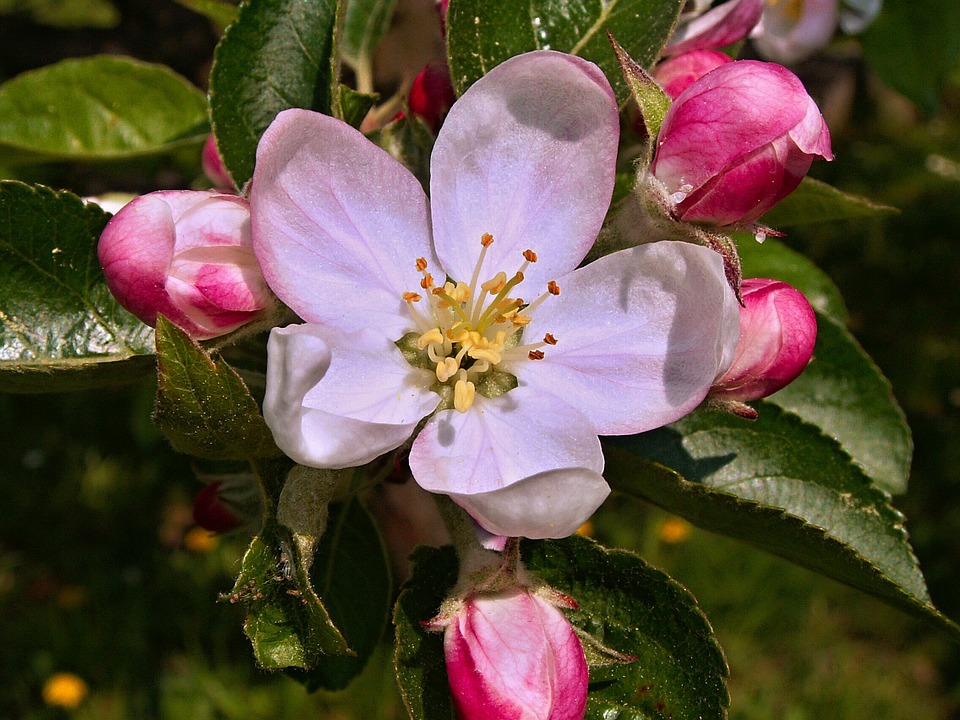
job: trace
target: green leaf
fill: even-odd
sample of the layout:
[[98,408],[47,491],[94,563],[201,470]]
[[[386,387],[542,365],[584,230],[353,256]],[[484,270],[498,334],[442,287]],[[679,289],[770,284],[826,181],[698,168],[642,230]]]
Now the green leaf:
[[34,22],[59,28],[113,28],[119,23],[120,15],[114,4],[108,0],[0,0],[0,14],[24,13],[29,15]]
[[248,613],[243,628],[251,642],[256,660],[264,669],[313,668],[324,655],[349,653],[346,642],[332,622],[325,608],[298,572],[295,546],[280,533],[275,521],[267,521],[262,533],[252,541],[243,559],[241,570],[231,593],[224,598],[233,603],[245,603]]
[[599,65],[614,88],[619,102],[624,103],[630,95],[613,50],[606,35],[608,30],[638,64],[649,68],[658,56],[679,15],[684,0],[450,0],[447,19],[448,56],[454,87],[459,95],[492,68],[510,57],[533,50],[550,49],[578,55]]
[[933,607],[904,528],[904,517],[890,505],[888,495],[876,488],[833,440],[824,436],[818,429],[768,403],[759,403],[759,420],[749,422],[727,414],[700,410],[670,426],[636,436],[607,442],[605,476],[613,488],[625,495],[645,499],[706,529],[747,541],[760,548],[859,589],[947,629],[960,639],[960,630]]
[[397,0],[348,0],[342,44],[345,59],[356,67],[370,62],[379,42],[390,26]]
[[650,74],[636,63],[615,39],[610,38],[623,75],[633,99],[639,108],[641,116],[651,142],[658,136],[665,116],[671,105],[671,99]]
[[345,503],[332,505],[326,531],[315,556],[311,575],[314,589],[323,600],[332,620],[342,633],[355,655],[322,656],[311,671],[293,674],[311,691],[321,688],[332,690],[344,689],[353,678],[362,671],[383,633],[389,616],[392,584],[384,547],[378,531],[370,516],[358,500],[353,499]]
[[239,188],[252,177],[257,145],[262,134],[280,111],[290,108],[308,108],[330,115],[332,102],[332,84],[335,80],[333,53],[337,0],[249,0],[240,6],[237,20],[228,27],[217,48],[211,74],[210,111],[219,150],[228,171]]
[[816,311],[829,317],[842,324],[848,320],[848,312],[839,290],[830,278],[803,255],[789,248],[780,241],[769,238],[762,243],[758,243],[753,235],[739,233],[735,236],[745,278],[768,278],[781,280],[802,291]]
[[436,616],[443,601],[456,582],[458,565],[456,554],[452,546],[438,548],[419,546],[411,556],[412,576],[404,586],[396,604],[393,618],[396,630],[395,667],[399,688],[411,720],[455,720],[445,665],[442,634],[426,630],[421,623]]
[[223,361],[215,362],[196,342],[162,316],[157,320],[156,341],[158,368],[158,389],[153,419],[158,428],[165,434],[178,451],[199,457],[220,460],[239,460],[251,458],[276,456],[280,453],[254,399],[238,374]]
[[13,181],[1,181],[0,186],[0,390],[11,392],[55,392],[126,381],[145,376],[153,366],[153,330],[122,309],[110,293],[102,274],[96,252],[97,239],[110,216],[94,205],[86,205],[75,195]]
[[[628,551],[608,551],[585,538],[575,537],[557,541],[526,541],[522,549],[529,569],[553,588],[574,597],[580,608],[567,614],[573,624],[606,647],[638,659],[626,664],[604,660],[590,667],[590,693],[587,709],[587,718],[724,718],[728,700],[725,684],[727,669],[723,655],[704,616],[688,591]],[[457,559],[451,547],[438,549],[422,547],[415,551],[412,577],[399,597],[395,613],[397,632],[396,668],[401,692],[413,720],[447,720],[454,717],[444,662],[442,633],[427,631],[420,622],[433,618],[457,578]]]
[[202,93],[168,68],[120,57],[98,56],[90,58],[72,59],[22,74],[0,86],[0,154],[10,163],[37,163],[55,161],[95,161],[125,159],[164,153],[186,146],[202,144],[208,132],[206,101]]
[[893,397],[889,382],[846,329],[828,318],[819,315],[817,340],[813,360],[800,377],[767,400],[817,426],[826,434],[838,441],[853,460],[876,485],[890,494],[904,493],[907,487],[912,451],[912,440],[905,416]]
[[238,10],[236,4],[230,0],[174,0],[179,4],[188,8],[199,14],[204,16],[218,27],[224,28],[236,19]]
[[343,120],[355,128],[359,128],[370,109],[375,105],[379,98],[378,94],[369,94],[357,92],[348,86],[342,84],[339,86],[340,106]]
[[920,14],[915,0],[885,0],[881,11],[873,23],[862,36],[864,55],[870,69],[884,81],[916,102],[928,112],[937,108],[940,102],[942,85],[947,75],[956,69],[960,59],[960,5],[954,0],[925,0]]
[[729,701],[726,685],[728,671],[724,655],[707,620],[689,591],[630,551],[610,550],[577,535],[566,539],[524,543],[524,558],[530,571],[553,588],[574,597],[580,608],[567,614],[573,624],[613,650],[638,658],[632,663],[608,663],[590,667],[590,690],[586,717],[592,720],[614,717],[626,719],[677,718],[724,719]]
[[897,214],[898,210],[890,206],[876,203],[865,198],[848,194],[821,181],[806,177],[793,192],[762,216],[761,222],[776,229],[807,224],[831,222],[858,218]]

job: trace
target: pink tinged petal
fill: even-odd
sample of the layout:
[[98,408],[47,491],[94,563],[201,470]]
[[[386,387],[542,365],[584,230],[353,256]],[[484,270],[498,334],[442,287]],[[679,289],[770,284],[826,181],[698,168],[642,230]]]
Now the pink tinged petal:
[[686,24],[676,32],[664,49],[664,55],[675,55],[689,51],[721,47],[737,42],[747,36],[760,20],[764,10],[764,0],[732,0],[714,8]]
[[447,671],[455,707],[459,720],[581,720],[585,711],[588,680],[588,672],[582,646],[571,625],[560,610],[535,595],[522,590],[511,590],[495,595],[467,598],[463,607],[445,631],[444,646]]
[[596,432],[581,413],[550,393],[533,391],[522,385],[493,400],[478,396],[467,412],[443,411],[432,417],[414,441],[409,462],[415,479],[425,490],[449,495],[468,511],[481,526],[493,534],[536,538],[564,537],[574,532],[599,506],[610,490],[602,478],[603,458]]
[[207,139],[202,150],[201,157],[201,164],[205,174],[217,189],[228,190],[232,190],[234,186],[220,156],[216,143],[215,137],[211,134]]
[[813,54],[827,45],[835,32],[838,22],[837,0],[804,0],[801,4],[801,13],[799,18],[793,15],[790,3],[767,3],[760,23],[751,35],[751,40],[761,56],[774,61],[789,64],[795,63]]
[[523,383],[540,392],[556,392],[588,418],[599,435],[621,435],[646,431],[679,419],[700,404],[714,380],[729,364],[738,336],[738,304],[725,279],[721,256],[700,246],[668,241],[648,244],[608,255],[558,280],[562,292],[539,307],[524,332],[523,342],[532,342],[551,332],[558,344],[544,348],[544,360],[516,362],[508,368]]
[[716,397],[747,401],[765,397],[784,387],[798,377],[811,359],[816,339],[816,319],[813,309],[801,292],[780,281],[765,279],[748,279],[743,281],[742,292],[745,305],[740,312],[740,337],[732,365],[717,381],[710,394]]
[[653,72],[654,77],[662,86],[665,92],[672,98],[676,98],[695,81],[708,72],[722,65],[733,62],[729,56],[721,52],[713,50],[696,50],[677,55],[657,65]]
[[412,326],[402,293],[419,289],[420,274],[415,267],[418,256],[437,266],[430,246],[427,200],[417,180],[404,167],[353,128],[335,119],[306,110],[292,109],[280,113],[261,138],[251,190],[253,245],[267,281],[277,295],[304,319],[348,331],[358,327],[374,327],[397,339]]
[[313,323],[273,329],[268,342],[268,363],[266,393],[263,407],[264,417],[279,448],[298,463],[319,468],[340,468],[361,465],[398,446],[410,437],[418,422],[436,406],[440,398],[417,385],[413,367],[406,366],[407,375],[383,345],[386,341],[371,332],[342,335]]
[[469,89],[452,108],[439,135],[431,162],[431,200],[437,253],[449,276],[470,282],[485,232],[495,237],[486,255],[484,279],[503,269],[509,275],[521,264],[523,251],[530,247],[539,255],[539,261],[529,266],[524,287],[541,288],[550,280],[576,267],[594,242],[612,196],[619,130],[617,105],[608,81],[596,66],[575,56],[540,50],[514,57],[495,67]]

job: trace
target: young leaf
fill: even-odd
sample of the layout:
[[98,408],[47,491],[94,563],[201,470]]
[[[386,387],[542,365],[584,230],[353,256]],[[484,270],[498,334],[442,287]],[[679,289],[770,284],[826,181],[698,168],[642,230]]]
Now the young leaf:
[[899,212],[896,208],[876,203],[867,199],[846,193],[821,181],[806,177],[793,192],[762,216],[762,222],[776,229],[812,223],[819,223],[894,214]]
[[323,604],[304,581],[297,567],[296,549],[281,534],[275,521],[267,520],[261,534],[252,541],[243,559],[240,573],[233,589],[224,599],[245,604],[248,613],[243,627],[252,644],[256,660],[265,669],[299,668],[308,670],[316,666],[323,656],[349,653],[346,642],[330,618]]
[[735,236],[745,278],[768,278],[781,280],[802,291],[815,310],[841,324],[846,323],[849,314],[840,291],[829,277],[807,258],[775,239],[769,238],[762,243],[757,242],[753,235],[739,233]]
[[652,143],[659,133],[665,116],[671,105],[671,99],[650,74],[634,61],[611,34],[610,39],[623,75],[633,99],[637,104],[649,137]]
[[912,452],[912,439],[904,414],[893,397],[890,384],[848,331],[837,323],[821,315],[818,319],[817,340],[813,360],[800,377],[767,400],[817,426],[826,434],[834,438],[873,482],[888,493],[897,494],[906,492]]
[[362,671],[382,635],[389,616],[392,584],[384,546],[376,526],[360,502],[354,498],[344,503],[331,505],[326,531],[316,553],[311,574],[313,588],[323,601],[334,623],[340,630],[355,655],[322,656],[312,670],[305,672],[291,672],[311,691],[318,689],[336,690],[344,688]]
[[342,119],[355,128],[359,128],[370,109],[375,105],[379,98],[378,94],[368,94],[357,92],[348,86],[341,84],[338,89]]
[[178,451],[199,457],[221,460],[237,460],[274,456],[280,453],[254,399],[238,374],[223,361],[216,362],[192,339],[162,316],[158,316],[156,335],[158,370],[158,388],[153,420]]
[[553,588],[574,597],[580,608],[567,614],[573,624],[615,651],[637,658],[631,663],[608,663],[590,667],[590,688],[586,718],[597,720],[612,717],[725,719],[729,698],[726,687],[728,671],[724,655],[707,620],[689,591],[630,551],[608,550],[585,538],[576,536],[560,540],[524,543],[524,558],[530,571]]
[[436,616],[443,601],[456,582],[458,566],[456,554],[452,546],[438,548],[419,546],[411,556],[412,576],[403,587],[395,607],[393,619],[396,629],[395,670],[402,698],[411,720],[455,720],[445,665],[442,633],[428,631],[421,623]]
[[605,476],[615,490],[629,496],[645,499],[708,530],[749,541],[753,545],[859,589],[950,630],[960,638],[960,630],[933,608],[904,527],[904,517],[889,504],[888,496],[875,487],[833,440],[822,435],[818,429],[768,403],[759,403],[759,420],[747,421],[721,413],[698,411],[670,426],[636,436],[607,441]]
[[66,60],[40,69],[24,73],[0,86],[0,153],[8,163],[37,163],[55,161],[95,161],[125,159],[169,152],[185,146],[202,144],[209,130],[204,95],[184,79],[165,67],[121,57],[99,56]]
[[329,114],[332,106],[332,84],[335,80],[332,59],[338,0],[249,0],[241,6],[236,21],[227,29],[216,50],[211,76],[210,111],[219,150],[228,171],[239,188],[252,177],[257,145],[261,135],[280,111],[293,107],[306,108]]
[[97,207],[84,204],[76,195],[12,181],[0,181],[0,390],[16,392],[53,392],[127,381],[144,376],[153,366],[153,330],[122,309],[110,294],[100,269],[96,251],[97,239],[110,216]]
[[642,66],[650,66],[656,60],[679,14],[684,0],[588,0],[564,4],[561,12],[553,0],[450,0],[447,19],[448,59],[455,89],[458,95],[493,67],[512,56],[538,49],[551,49],[578,55],[599,65],[615,89],[619,103],[627,100],[629,92],[615,55],[607,38],[606,31],[612,33],[630,56]]

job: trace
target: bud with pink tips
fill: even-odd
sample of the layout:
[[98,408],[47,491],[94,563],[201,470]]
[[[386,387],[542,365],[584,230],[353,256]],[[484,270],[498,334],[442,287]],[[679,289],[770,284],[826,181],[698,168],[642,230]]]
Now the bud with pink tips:
[[193,338],[201,340],[223,335],[261,317],[274,303],[252,250],[249,206],[246,199],[213,191],[158,191],[137,198],[121,209],[108,223],[99,240],[98,255],[109,288],[121,305],[149,325],[155,325],[158,314],[162,314]]
[[732,58],[722,52],[715,50],[706,49],[687,52],[667,59],[655,67],[652,74],[670,98],[675,99],[688,87],[699,78],[718,67],[732,62]]
[[703,75],[679,95],[664,118],[651,171],[670,200],[673,216],[679,220],[722,227],[749,225],[798,186],[815,158],[833,159],[829,131],[816,105],[794,73],[779,65],[748,60],[726,63]]
[[783,388],[799,376],[811,359],[816,339],[817,327],[814,311],[802,292],[779,280],[751,278],[743,281],[741,288],[744,305],[740,312],[740,338],[737,344],[733,361],[729,368],[715,383],[709,394],[709,399],[741,403],[765,397]]
[[582,645],[570,623],[554,602],[576,607],[571,599],[553,592],[547,600],[539,592],[518,588],[511,588],[497,593],[468,596],[454,612],[434,621],[434,625],[445,626],[444,646],[447,672],[458,720],[582,720],[585,714],[588,680],[588,670]]

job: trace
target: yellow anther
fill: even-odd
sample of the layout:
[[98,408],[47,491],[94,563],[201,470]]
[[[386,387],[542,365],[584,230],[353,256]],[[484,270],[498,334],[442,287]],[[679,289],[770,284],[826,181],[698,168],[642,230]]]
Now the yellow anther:
[[462,282],[458,282],[451,294],[451,296],[460,303],[466,302],[471,296],[471,291],[469,286]]
[[416,259],[416,269],[420,272],[424,271],[428,266],[427,260],[422,257]]
[[524,274],[522,271],[518,271],[515,273],[514,280],[514,285],[521,283],[524,279]]
[[481,288],[489,293],[499,293],[505,285],[507,280],[505,272],[500,271],[491,279],[481,284]]
[[419,302],[422,299],[420,294],[413,292],[405,292],[401,295],[405,301],[409,303]]
[[434,281],[431,273],[425,273],[424,277],[421,279],[420,284],[423,289],[429,289],[433,287]]
[[493,236],[489,233],[483,233],[481,239],[481,243],[484,247],[488,247],[494,240]]
[[451,341],[455,343],[461,343],[469,337],[470,332],[469,325],[461,322],[455,325],[447,331],[446,337]]
[[457,411],[462,412],[466,412],[473,404],[476,393],[475,384],[467,379],[467,373],[461,369],[459,378],[454,386],[454,406]]
[[528,354],[528,358],[531,360],[541,360],[546,356],[543,352],[539,350],[531,350]]
[[560,289],[556,281],[552,280],[547,283],[547,289],[550,294],[555,296],[560,294]]
[[472,347],[468,352],[469,356],[477,360],[486,361],[492,365],[499,363],[502,358],[502,354],[498,349],[491,347],[484,348]]
[[555,337],[550,333],[546,333],[544,337],[544,342],[549,345],[556,345],[557,341]]
[[538,257],[536,253],[530,249],[524,250],[523,256],[527,261],[533,263],[537,262]]
[[449,357],[445,357],[442,361],[437,363],[436,370],[436,375],[439,381],[442,383],[446,382],[449,378],[456,374],[459,369],[459,365],[455,358]]
[[423,349],[432,344],[442,344],[444,340],[443,335],[440,328],[435,327],[421,335],[417,344],[419,349]]
[[531,318],[529,316],[516,314],[511,320],[512,324],[517,327],[523,327],[527,325],[531,322]]

